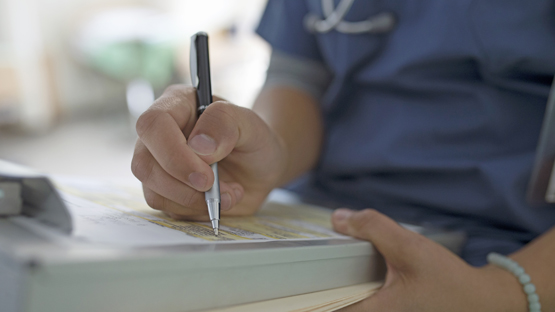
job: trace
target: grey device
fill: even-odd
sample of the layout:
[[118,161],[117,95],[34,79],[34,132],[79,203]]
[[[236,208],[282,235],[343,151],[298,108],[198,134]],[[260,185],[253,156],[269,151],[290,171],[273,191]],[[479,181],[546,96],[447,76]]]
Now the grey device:
[[[368,242],[354,239],[331,239],[222,244],[188,244],[158,247],[143,247],[135,248],[89,243],[72,234],[72,221],[64,203],[54,187],[46,177],[0,161],[0,180],[15,182],[21,184],[22,212],[18,215],[10,213],[0,217],[0,312],[95,312],[99,311],[142,312],[160,311],[171,312],[199,311],[353,285],[383,279],[385,272],[384,260]],[[421,233],[458,253],[464,240],[462,233],[419,228]],[[277,189],[268,199],[275,203],[298,204],[289,193]]]
[[[210,68],[208,42],[208,35],[204,32],[199,32],[191,37],[190,58],[190,71],[192,84],[197,90],[197,109],[199,118],[204,111],[213,101],[211,87]],[[220,196],[219,179],[217,162],[210,165],[214,175],[214,181],[213,185],[209,190],[205,192],[205,200],[207,204],[209,215],[215,235],[218,236],[220,213],[220,208],[221,200]]]
[[528,191],[528,200],[531,204],[536,205],[555,204],[555,78],[550,91],[538,144],[533,171],[529,182]]

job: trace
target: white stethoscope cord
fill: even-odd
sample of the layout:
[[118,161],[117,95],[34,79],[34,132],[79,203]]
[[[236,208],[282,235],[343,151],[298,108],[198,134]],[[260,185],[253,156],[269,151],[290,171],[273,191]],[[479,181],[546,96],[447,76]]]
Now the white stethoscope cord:
[[366,33],[377,34],[390,32],[394,27],[396,23],[396,19],[395,15],[389,12],[383,12],[364,21],[358,22],[349,22],[342,20],[351,8],[355,0],[341,0],[336,8],[334,8],[333,0],[321,0],[322,8],[325,18],[323,19],[313,14],[307,14],[304,21],[306,27],[310,32],[326,33],[334,29],[340,32],[348,34],[355,34]]

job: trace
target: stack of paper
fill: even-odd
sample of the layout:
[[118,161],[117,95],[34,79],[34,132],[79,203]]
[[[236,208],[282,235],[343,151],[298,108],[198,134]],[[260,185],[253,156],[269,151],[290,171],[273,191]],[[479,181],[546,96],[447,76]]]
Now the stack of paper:
[[381,282],[373,282],[323,291],[300,295],[247,304],[221,309],[210,310],[205,312],[257,312],[261,311],[270,312],[282,312],[286,311],[293,312],[331,312],[363,300],[379,290],[382,284]]

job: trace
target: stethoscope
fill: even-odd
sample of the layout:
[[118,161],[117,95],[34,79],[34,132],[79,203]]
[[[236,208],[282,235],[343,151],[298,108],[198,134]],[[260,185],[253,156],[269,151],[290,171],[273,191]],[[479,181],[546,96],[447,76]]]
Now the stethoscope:
[[326,33],[334,29],[342,33],[351,34],[359,34],[363,33],[378,34],[388,33],[393,29],[397,21],[395,15],[390,12],[383,12],[371,17],[366,20],[358,22],[349,22],[342,20],[352,7],[354,0],[341,0],[336,9],[332,0],[321,0],[322,8],[324,15],[324,20],[314,14],[310,13],[305,16],[304,23],[306,28],[311,32]]

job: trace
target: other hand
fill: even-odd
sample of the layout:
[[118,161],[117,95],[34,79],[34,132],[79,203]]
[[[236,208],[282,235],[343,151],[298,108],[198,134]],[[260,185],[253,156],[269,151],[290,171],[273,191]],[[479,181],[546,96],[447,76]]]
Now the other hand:
[[383,256],[387,265],[387,274],[383,287],[369,298],[340,310],[345,312],[366,311],[385,311],[389,312],[408,311],[444,312],[467,311],[527,311],[526,298],[519,283],[509,272],[490,266],[479,268],[471,266],[442,246],[421,235],[405,229],[386,216],[374,210],[369,209],[358,212],[340,208],[333,215],[333,227],[338,232],[370,241]]

